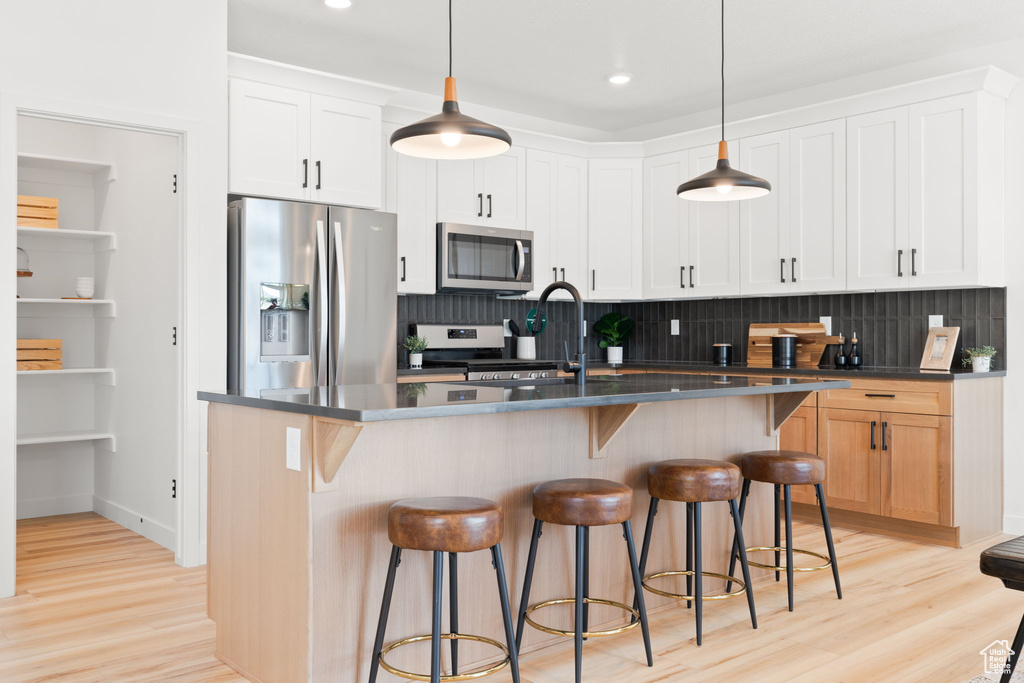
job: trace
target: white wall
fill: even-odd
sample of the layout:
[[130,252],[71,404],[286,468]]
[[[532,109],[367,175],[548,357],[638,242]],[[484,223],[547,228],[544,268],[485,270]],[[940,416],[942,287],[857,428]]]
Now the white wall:
[[[197,122],[199,159],[190,159],[196,172],[187,182],[188,201],[196,206],[189,219],[198,224],[200,239],[188,245],[194,281],[189,282],[185,335],[187,369],[192,384],[214,389],[224,385],[224,205],[226,193],[226,0],[181,0],[171,3],[106,0],[102,3],[52,0],[45,2],[5,3],[0,30],[0,98],[31,96],[105,108],[173,117]],[[15,452],[8,437],[0,447],[0,596],[14,594],[14,548]],[[0,132],[0,178],[0,274],[12,289],[15,253],[14,216],[14,149],[10,130]],[[190,473],[198,479],[205,468],[205,416],[198,401],[191,401],[185,424]],[[0,367],[0,435],[15,433],[15,378],[13,364]],[[198,508],[179,530],[205,544],[205,526]],[[14,325],[0,326],[0,357],[12,357],[15,347]],[[16,316],[14,298],[0,298],[0,318],[11,320]],[[182,558],[188,565],[200,561],[199,552]],[[201,490],[187,492],[198,499],[206,497]],[[0,126],[12,126],[9,114]]]

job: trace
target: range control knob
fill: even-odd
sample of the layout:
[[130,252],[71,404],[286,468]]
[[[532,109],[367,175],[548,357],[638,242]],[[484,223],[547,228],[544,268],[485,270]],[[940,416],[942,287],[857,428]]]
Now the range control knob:
[[541,372],[540,375],[541,378],[546,378],[548,377],[548,373],[546,372]]
[[510,379],[515,380],[519,379],[519,374],[517,373],[513,373],[510,375]]
[[538,374],[535,372],[530,372],[528,376],[531,379],[537,378]]

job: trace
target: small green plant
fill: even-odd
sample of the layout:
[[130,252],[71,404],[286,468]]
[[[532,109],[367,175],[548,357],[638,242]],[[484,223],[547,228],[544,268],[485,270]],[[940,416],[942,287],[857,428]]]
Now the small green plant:
[[963,360],[963,365],[967,366],[971,364],[971,360],[976,357],[986,357],[990,358],[996,355],[997,353],[996,349],[988,344],[979,348],[968,348],[963,351],[965,357]]
[[620,347],[632,336],[634,329],[634,322],[630,319],[610,311],[594,324],[594,331],[602,337],[599,346],[603,349],[610,347]]
[[404,348],[411,354],[421,353],[428,347],[429,343],[425,337],[420,337],[413,335],[411,335],[406,337],[403,343]]
[[417,398],[427,393],[427,383],[410,383],[403,385],[403,392],[406,398]]

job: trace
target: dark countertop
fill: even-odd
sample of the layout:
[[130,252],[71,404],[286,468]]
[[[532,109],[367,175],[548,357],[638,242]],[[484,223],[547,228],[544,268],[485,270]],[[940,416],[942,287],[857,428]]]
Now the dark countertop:
[[584,407],[692,399],[802,392],[850,387],[847,381],[818,381],[799,379],[765,378],[649,373],[645,374],[590,377],[583,387],[576,386],[572,379],[530,385],[528,380],[521,380],[510,386],[505,382],[481,382],[388,384],[264,390],[242,395],[199,391],[200,400],[363,422]]
[[975,379],[1006,376],[1006,370],[995,370],[985,373],[974,373],[968,368],[954,368],[949,371],[931,371],[910,367],[866,367],[856,370],[838,370],[834,368],[799,368],[795,369],[756,367],[750,367],[742,363],[734,363],[729,366],[720,366],[705,362],[661,361],[628,361],[616,366],[600,361],[588,361],[588,367],[594,369],[615,367],[627,369],[674,370],[701,371],[710,373],[736,371],[752,374],[805,376],[853,379],[858,378],[918,380],[952,380]]

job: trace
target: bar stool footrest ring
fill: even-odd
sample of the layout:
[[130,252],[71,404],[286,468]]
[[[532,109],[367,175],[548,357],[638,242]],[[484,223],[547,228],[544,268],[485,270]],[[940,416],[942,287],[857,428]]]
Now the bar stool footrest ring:
[[[500,650],[505,656],[503,660],[485,668],[456,675],[442,675],[439,680],[446,683],[451,682],[474,680],[498,672],[510,663],[510,655],[508,649],[505,645],[495,640],[477,635],[450,633],[444,633],[439,636],[443,640],[462,640],[480,642],[494,647]],[[431,678],[430,674],[424,674],[406,671],[392,666],[385,660],[385,656],[399,647],[419,642],[432,640],[432,635],[421,635],[400,640],[385,647],[379,655],[379,662],[382,668],[393,675],[412,680],[429,682]]]
[[[674,593],[655,588],[647,584],[651,580],[668,576],[695,576],[697,572],[686,570],[677,570],[654,573],[644,578],[642,582],[643,588],[652,593],[673,599],[691,601],[695,600],[694,596]],[[724,593],[700,596],[703,601],[732,599],[746,593],[746,584],[740,579],[722,574],[709,572],[701,572],[702,577],[712,577],[722,579],[737,584],[737,590]]]
[[[631,621],[624,626],[611,629],[596,631],[586,631],[581,635],[585,638],[597,637],[614,635],[628,631],[639,625],[640,613],[632,607],[619,602],[594,598],[585,598],[584,603],[610,606],[620,609],[631,615]],[[563,598],[542,602],[532,606],[527,609],[525,620],[527,624],[539,630],[550,634],[571,637],[575,637],[575,631],[557,629],[540,624],[532,619],[531,614],[535,611],[547,607],[560,604],[575,604],[575,598]]]
[[[809,556],[824,560],[825,564],[809,567],[793,567],[793,572],[809,572],[818,571],[830,568],[833,565],[831,559],[826,555],[811,551],[794,548],[792,551],[795,554],[800,554]],[[750,547],[746,549],[746,553],[759,552],[778,552],[785,553],[787,548],[781,547]],[[760,563],[748,559],[749,566],[763,568],[775,571],[786,571],[787,567]]]

